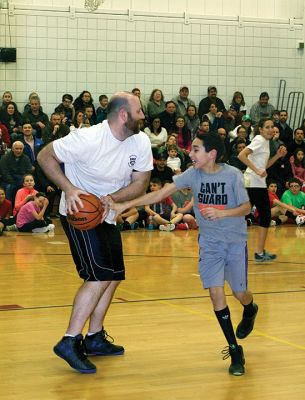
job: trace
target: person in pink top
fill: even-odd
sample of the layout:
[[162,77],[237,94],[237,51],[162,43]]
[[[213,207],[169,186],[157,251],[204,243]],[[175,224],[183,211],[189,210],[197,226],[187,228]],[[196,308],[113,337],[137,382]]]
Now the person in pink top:
[[191,138],[191,134],[190,132],[186,126],[184,117],[180,116],[176,118],[176,122],[175,133],[177,136],[177,142],[178,146],[182,149],[185,154],[189,154],[191,147],[192,142]]
[[33,175],[29,174],[23,176],[23,188],[19,189],[16,194],[14,207],[13,214],[15,216],[16,216],[20,209],[27,201],[38,193],[38,191],[34,189],[35,183]]
[[302,191],[305,192],[305,155],[303,149],[299,148],[297,148],[294,153],[290,158],[290,162],[292,170],[293,176],[301,181],[302,185]]
[[21,207],[17,215],[16,223],[17,227],[20,232],[25,232],[42,233],[54,230],[54,225],[50,222],[53,222],[47,218],[44,219],[44,214],[46,209],[48,205],[48,200],[45,194],[41,192],[37,192],[32,200],[29,201]]

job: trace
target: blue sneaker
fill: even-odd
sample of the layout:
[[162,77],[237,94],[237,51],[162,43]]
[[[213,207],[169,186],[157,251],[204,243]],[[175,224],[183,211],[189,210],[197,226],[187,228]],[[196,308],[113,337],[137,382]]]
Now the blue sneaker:
[[86,355],[111,356],[120,355],[124,354],[124,347],[113,343],[114,339],[110,336],[107,333],[103,328],[101,331],[89,336],[87,334],[84,340],[84,347]]
[[255,261],[258,262],[266,262],[275,260],[278,257],[274,254],[271,254],[267,252],[264,250],[263,254],[261,255],[257,253],[255,253]]
[[55,345],[53,349],[55,354],[66,361],[72,368],[81,373],[96,373],[96,366],[89,361],[84,353],[83,342],[83,336],[80,334],[74,337],[65,336]]

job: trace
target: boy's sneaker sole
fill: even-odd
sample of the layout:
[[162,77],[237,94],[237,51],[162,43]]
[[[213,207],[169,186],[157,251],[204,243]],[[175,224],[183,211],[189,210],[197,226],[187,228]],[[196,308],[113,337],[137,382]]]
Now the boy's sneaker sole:
[[236,337],[240,339],[244,339],[245,338],[252,332],[257,314],[258,312],[258,308],[257,304],[253,303],[253,306],[255,310],[255,312],[252,317],[243,316],[242,320],[237,327],[236,332]]

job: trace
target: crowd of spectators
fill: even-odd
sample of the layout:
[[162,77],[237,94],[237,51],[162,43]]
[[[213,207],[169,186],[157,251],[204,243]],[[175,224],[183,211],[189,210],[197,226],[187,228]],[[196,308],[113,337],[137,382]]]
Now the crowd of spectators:
[[[177,95],[166,101],[161,89],[154,89],[147,102],[143,101],[140,88],[132,89],[133,94],[139,97],[145,116],[142,126],[150,141],[155,162],[152,177],[163,185],[172,181],[173,175],[181,173],[192,164],[189,156],[192,141],[198,132],[217,132],[223,139],[226,151],[222,161],[234,166],[244,172],[247,167],[239,160],[238,155],[251,141],[255,134],[255,127],[260,119],[267,117],[274,121],[274,136],[270,143],[270,155],[275,154],[280,146],[284,146],[287,154],[278,160],[267,172],[269,181],[276,185],[276,193],[279,199],[290,189],[289,183],[293,177],[299,182],[301,192],[305,192],[305,144],[304,140],[305,124],[293,130],[287,122],[289,117],[286,110],[277,110],[269,101],[269,94],[265,91],[260,94],[257,102],[248,108],[243,93],[236,91],[227,107],[219,96],[215,86],[207,87],[207,96],[202,99],[197,106],[189,96],[189,87],[182,85]],[[50,116],[45,113],[38,94],[34,92],[30,93],[28,102],[19,110],[11,92],[7,91],[3,93],[0,113],[0,211],[2,206],[1,199],[4,192],[6,200],[10,202],[13,210],[17,191],[22,187],[24,175],[32,174],[35,181],[35,188],[39,192],[45,193],[47,198],[46,217],[57,215],[55,198],[60,195],[59,189],[50,181],[36,162],[38,152],[45,145],[52,141],[65,136],[75,129],[86,127],[103,122],[107,117],[108,96],[104,94],[99,96],[99,103],[96,108],[90,92],[84,89],[74,100],[72,94],[63,94],[61,101]],[[120,220],[125,228],[132,225],[136,226],[133,222],[129,224],[130,215]],[[6,208],[4,214],[0,212],[0,221],[8,218]],[[192,215],[192,210],[188,208],[186,212]],[[4,224],[0,222],[0,234]],[[179,221],[185,221],[183,214]]]

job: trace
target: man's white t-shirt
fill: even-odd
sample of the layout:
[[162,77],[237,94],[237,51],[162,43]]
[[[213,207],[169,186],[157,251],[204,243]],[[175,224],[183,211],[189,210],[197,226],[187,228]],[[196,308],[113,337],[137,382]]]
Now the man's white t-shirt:
[[[153,160],[150,141],[145,133],[141,132],[129,137],[123,141],[118,140],[113,136],[107,120],[102,123],[86,128],[79,129],[72,132],[66,136],[53,142],[53,148],[58,159],[64,163],[65,174],[72,184],[93,194],[99,197],[105,195],[113,193],[131,184],[132,171],[145,172],[153,169]],[[66,215],[65,195],[63,191],[59,210],[62,215]],[[109,213],[106,219],[107,222],[114,223],[113,219]]]
[[[254,137],[252,141],[247,147],[253,151],[249,154],[248,158],[257,168],[265,170],[270,156],[269,140],[267,140],[261,135],[259,134]],[[256,174],[253,170],[248,167],[244,174],[245,187],[258,188],[266,188],[266,177],[261,177]]]

